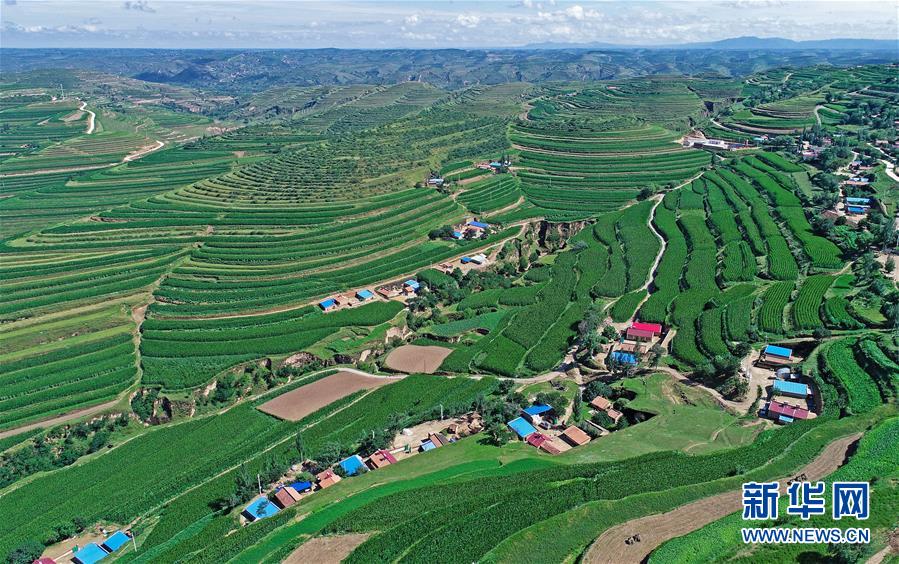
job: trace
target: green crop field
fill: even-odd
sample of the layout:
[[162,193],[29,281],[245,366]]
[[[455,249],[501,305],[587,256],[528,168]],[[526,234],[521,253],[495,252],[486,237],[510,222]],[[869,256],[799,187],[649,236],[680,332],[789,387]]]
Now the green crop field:
[[[314,538],[364,532],[365,540],[339,557],[346,562],[577,562],[610,527],[760,481],[791,477],[837,439],[861,435],[831,478],[876,479],[870,556],[885,546],[896,499],[891,470],[899,389],[899,305],[891,214],[899,189],[888,173],[895,159],[897,84],[893,67],[839,50],[820,56],[758,52],[748,63],[740,52],[525,50],[447,50],[206,51],[131,50],[126,64],[114,49],[85,67],[67,51],[3,50],[11,69],[0,81],[0,487],[0,556],[18,564],[38,548],[55,557],[101,528],[133,530],[136,545],[114,555],[119,562],[281,562]],[[750,362],[766,342],[793,346],[802,380],[814,387],[817,417],[780,426],[760,421]],[[393,448],[400,461],[340,481],[257,523],[239,517],[251,498],[318,473],[348,456]],[[732,515],[662,545],[649,561],[742,560]],[[576,424],[593,440],[553,456],[516,439],[506,425],[534,401],[550,404],[548,436]],[[847,194],[873,198],[865,218],[843,218],[838,203]],[[626,336],[633,321],[662,324],[663,338],[639,344]],[[701,132],[717,139],[752,143],[732,150],[690,147],[684,140]],[[419,454],[421,435],[444,431],[454,442]],[[454,437],[449,425],[476,411],[484,425]],[[793,548],[764,547],[770,561],[806,561]],[[617,422],[588,405],[600,393],[622,416]],[[299,421],[267,413],[281,401],[303,412]],[[852,159],[853,173],[872,176],[867,186],[842,185]],[[405,353],[423,375],[396,368]],[[609,354],[623,348],[634,353],[634,366]],[[832,548],[814,545],[814,557],[834,558]],[[803,147],[820,144],[820,156],[803,159]]]

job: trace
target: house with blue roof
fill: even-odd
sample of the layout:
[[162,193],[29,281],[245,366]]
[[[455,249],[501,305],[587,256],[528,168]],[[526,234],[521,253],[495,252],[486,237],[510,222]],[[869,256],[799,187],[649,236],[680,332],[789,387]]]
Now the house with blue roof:
[[93,564],[105,558],[109,554],[95,543],[89,543],[83,547],[74,551],[72,561],[77,564]]
[[313,485],[311,481],[298,481],[290,484],[290,488],[291,487],[298,492],[304,492],[312,489]]
[[462,232],[458,231],[453,231],[452,234],[453,238],[459,240],[464,239],[464,235]]
[[362,289],[364,290],[357,291],[355,295],[357,299],[361,301],[365,301],[374,297],[373,291],[366,289]]
[[101,548],[110,553],[114,552],[130,541],[132,538],[122,531],[117,531],[109,537],[102,543]]
[[846,202],[853,205],[866,206],[870,205],[870,198],[862,197],[846,197]]
[[620,351],[613,351],[610,356],[613,361],[620,364],[633,365],[637,365],[637,360],[634,354]]
[[867,207],[858,206],[852,205],[847,205],[846,209],[849,214],[863,215],[867,213]]
[[483,230],[488,228],[489,224],[483,222],[477,221],[470,221],[467,225],[474,228]]
[[279,511],[278,505],[276,505],[265,496],[259,496],[251,501],[241,514],[251,522],[274,515]]
[[523,409],[523,417],[535,426],[539,425],[543,422],[543,418],[549,415],[553,409],[551,406],[542,404],[535,404]]
[[806,384],[776,379],[773,383],[772,390],[775,395],[781,395],[803,399],[810,395],[809,387]]
[[330,311],[336,308],[338,304],[334,298],[329,298],[319,303],[319,307],[324,311]]
[[774,345],[766,345],[760,356],[759,361],[761,363],[780,365],[786,364],[788,365],[793,363],[792,350],[788,348]]
[[523,417],[519,417],[508,422],[507,425],[522,439],[524,439],[530,435],[537,432],[537,429]]
[[403,283],[403,291],[407,294],[417,293],[420,288],[420,284],[414,279],[409,279]]
[[339,465],[348,476],[356,475],[365,465],[363,459],[358,455],[353,455],[339,462]]

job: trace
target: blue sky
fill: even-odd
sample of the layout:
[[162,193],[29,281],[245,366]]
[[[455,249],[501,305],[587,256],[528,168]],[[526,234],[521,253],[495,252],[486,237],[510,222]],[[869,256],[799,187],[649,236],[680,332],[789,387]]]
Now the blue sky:
[[545,42],[577,43],[600,42],[631,44],[658,44],[708,41],[747,35],[784,37],[797,40],[834,38],[838,37],[896,39],[899,26],[896,2],[781,0],[638,1],[484,0],[479,1],[321,2],[210,0],[205,1],[149,0],[2,0],[0,44],[9,47],[325,48],[455,48],[512,47]]

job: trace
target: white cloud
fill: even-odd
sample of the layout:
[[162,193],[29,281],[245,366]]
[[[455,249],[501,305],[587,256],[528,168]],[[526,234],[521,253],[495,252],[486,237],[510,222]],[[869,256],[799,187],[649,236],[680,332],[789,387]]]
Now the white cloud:
[[477,27],[481,19],[480,16],[473,14],[461,14],[456,17],[456,23],[462,27],[471,28]]
[[405,17],[404,21],[406,25],[416,25],[420,22],[420,18],[418,14],[412,14]]

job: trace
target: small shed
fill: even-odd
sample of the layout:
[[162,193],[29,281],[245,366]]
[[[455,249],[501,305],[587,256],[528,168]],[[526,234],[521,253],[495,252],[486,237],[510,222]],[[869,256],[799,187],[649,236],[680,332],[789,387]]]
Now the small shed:
[[79,564],[93,564],[105,558],[109,554],[96,543],[90,543],[74,552],[72,559],[72,562]]
[[365,301],[374,297],[374,295],[372,291],[368,289],[362,289],[364,290],[357,291],[355,295],[359,301]]
[[544,443],[549,440],[549,437],[539,432],[533,432],[526,438],[526,442],[532,446],[538,448]]
[[867,208],[865,207],[852,205],[848,205],[846,209],[847,209],[847,213],[860,215],[867,213]]
[[420,449],[421,447],[422,452],[425,452],[433,450],[437,448],[439,448],[429,439],[427,439],[422,441],[421,445]]
[[338,304],[336,300],[332,298],[329,298],[319,303],[319,307],[324,311],[330,311],[336,308]]
[[775,379],[772,387],[774,394],[798,398],[806,398],[810,393],[808,386],[806,384]]
[[463,256],[462,258],[461,256],[460,262],[463,264],[468,264],[472,262],[472,260],[471,258],[467,256]]
[[619,420],[623,417],[623,413],[617,410],[613,409],[608,409],[607,411],[606,409],[606,414],[617,424]]
[[464,239],[464,235],[462,232],[458,231],[453,231],[452,234],[453,238],[459,240]]
[[523,410],[525,414],[532,415],[543,415],[553,410],[551,406],[543,404],[535,404],[528,407]]
[[350,476],[357,474],[365,465],[363,459],[358,455],[353,455],[339,462],[340,467],[344,470],[347,475]]
[[273,503],[265,496],[259,496],[252,501],[244,510],[242,514],[251,522],[274,515],[279,511],[278,506]]
[[572,446],[580,446],[589,443],[591,439],[589,435],[581,429],[572,425],[565,429],[561,435],[561,438]]
[[471,261],[478,265],[482,265],[486,263],[488,260],[487,256],[482,253],[479,253],[470,257]]
[[42,557],[33,561],[32,564],[56,564],[56,561],[51,558],[47,557]]
[[111,553],[116,551],[131,540],[131,537],[122,531],[116,531],[102,543],[101,547],[108,552]]
[[521,416],[508,422],[507,424],[520,438],[524,439],[537,431],[535,427]]
[[444,434],[440,433],[429,433],[428,439],[438,448],[450,444],[449,440]]

